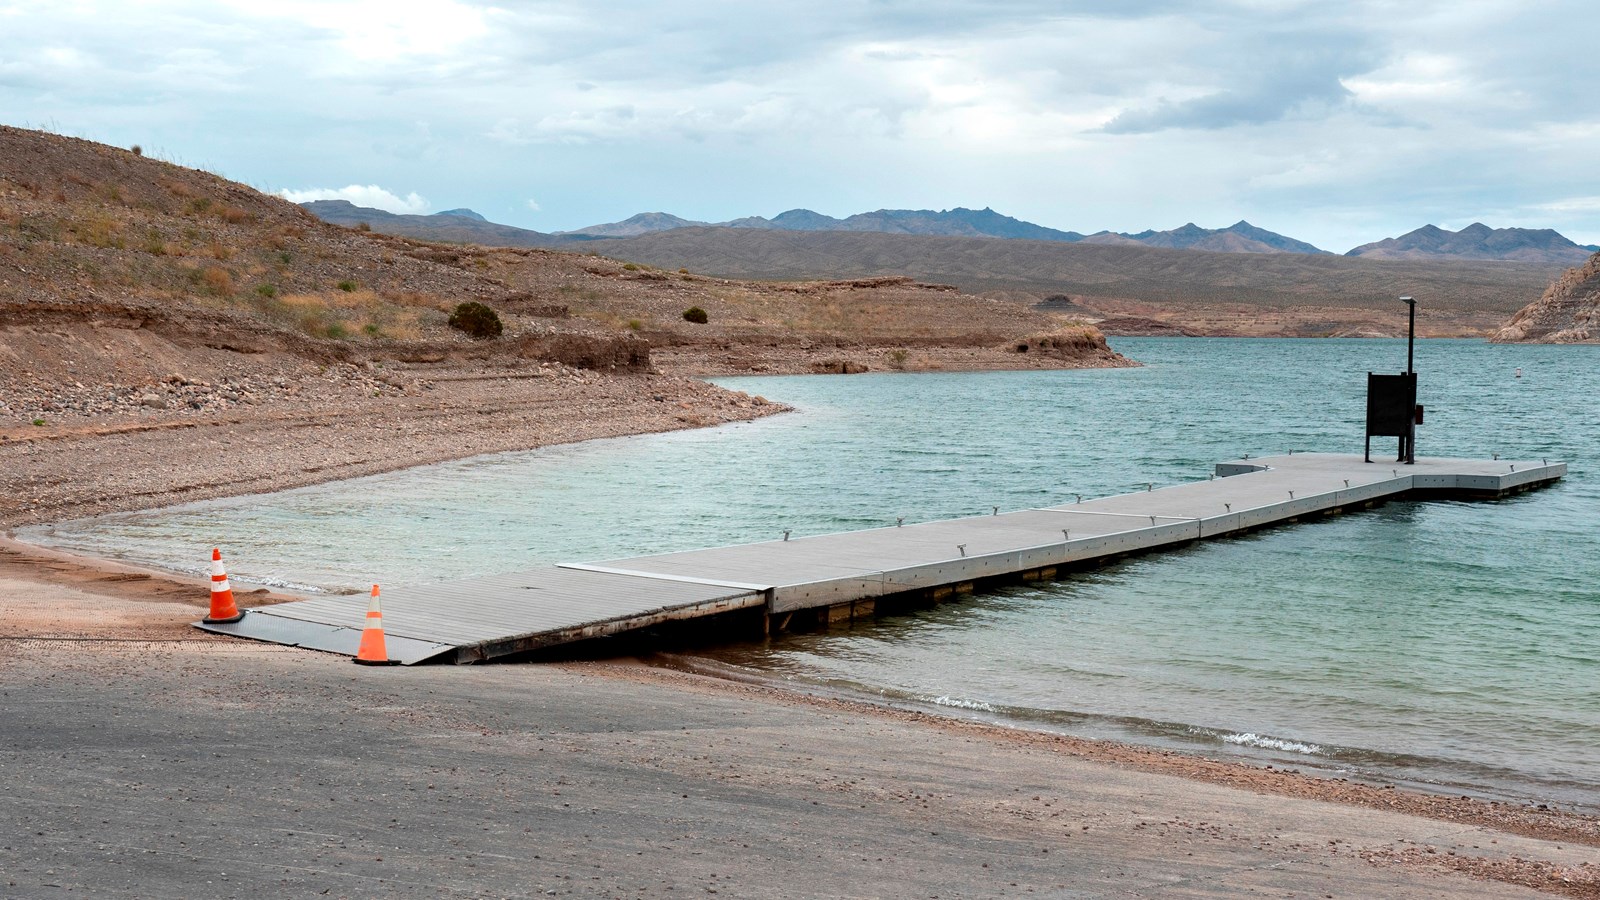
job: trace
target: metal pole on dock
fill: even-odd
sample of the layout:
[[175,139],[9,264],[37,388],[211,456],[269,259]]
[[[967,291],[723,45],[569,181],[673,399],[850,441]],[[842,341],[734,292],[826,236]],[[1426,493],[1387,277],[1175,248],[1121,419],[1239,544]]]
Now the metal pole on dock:
[[[1400,296],[1400,300],[1408,304],[1409,317],[1408,334],[1408,356],[1406,374],[1415,378],[1414,357],[1416,303],[1412,296]],[[1413,394],[1412,402],[1413,406],[1410,417],[1410,424],[1404,442],[1402,461],[1407,464],[1414,464],[1415,460],[1414,448],[1415,434],[1415,395]]]
[[1406,373],[1410,374],[1414,373],[1414,355],[1415,321],[1416,304],[1414,298],[1407,296],[1401,296],[1400,300],[1407,303],[1409,308],[1408,349],[1408,359]]

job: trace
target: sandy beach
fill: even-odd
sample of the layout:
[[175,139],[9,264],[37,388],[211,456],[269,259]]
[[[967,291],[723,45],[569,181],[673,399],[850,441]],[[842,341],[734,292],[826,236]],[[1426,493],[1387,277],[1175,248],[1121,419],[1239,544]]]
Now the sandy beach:
[[[358,671],[341,657],[217,638],[190,628],[208,595],[199,581],[7,542],[0,549],[1,640],[8,795],[0,804],[18,836],[0,850],[7,889],[25,897],[68,887],[104,895],[181,896],[206,883],[206,894],[464,895],[724,893],[739,896],[1239,895],[1398,896],[1600,896],[1600,820],[1555,809],[1425,794],[1111,743],[1065,738],[883,708],[626,660]],[[315,375],[282,403],[120,421],[88,416],[75,427],[9,430],[0,444],[5,526],[282,488],[488,452],[756,417],[782,407],[676,375],[609,376],[549,367],[520,377],[487,368],[412,384],[390,371],[391,396],[369,397],[365,371]],[[289,598],[262,592],[242,598],[247,606]]]

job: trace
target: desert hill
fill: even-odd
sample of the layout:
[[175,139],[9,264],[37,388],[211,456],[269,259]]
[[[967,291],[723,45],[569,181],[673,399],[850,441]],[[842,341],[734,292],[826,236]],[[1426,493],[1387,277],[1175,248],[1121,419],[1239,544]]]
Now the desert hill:
[[1309,244],[1252,225],[1242,220],[1223,229],[1206,229],[1190,223],[1168,231],[1149,230],[1135,234],[1106,232],[1100,232],[1083,239],[1085,243],[1119,245],[1141,245],[1151,247],[1238,253],[1289,253],[1322,254],[1327,252]]
[[1583,265],[1570,269],[1552,283],[1539,299],[1520,310],[1491,337],[1498,342],[1576,343],[1600,343],[1600,252],[1595,252]]
[[605,244],[605,253],[669,268],[681,267],[737,278],[778,279],[856,275],[892,275],[955,285],[965,291],[1029,302],[1062,293],[1107,318],[1142,317],[1199,333],[1304,336],[1405,333],[1404,305],[1394,299],[1409,292],[1422,302],[1419,332],[1434,336],[1486,335],[1541,290],[1560,269],[1548,264],[1436,260],[1384,260],[1292,253],[1215,253],[1136,246],[861,233],[700,228],[671,230]]
[[683,227],[703,226],[710,223],[692,221],[662,212],[646,212],[637,214],[619,222],[596,225],[557,234],[564,236],[613,237],[630,237],[653,232]]
[[[0,382],[12,412],[45,401],[76,410],[113,387],[123,401],[177,373],[185,380],[213,381],[233,369],[266,373],[383,361],[420,365],[466,360],[518,368],[547,361],[605,372],[649,371],[650,341],[673,349],[672,358],[689,372],[702,363],[722,372],[730,347],[742,370],[804,367],[868,346],[916,350],[896,360],[911,363],[946,350],[1015,354],[1015,343],[1057,329],[1060,318],[899,278],[814,284],[752,285],[569,252],[445,245],[329,224],[294,204],[227,180],[102,144],[0,126]],[[506,333],[497,340],[474,340],[447,325],[450,311],[463,301],[480,301],[499,311]],[[1043,354],[1016,363],[1037,366],[1121,361],[1105,350],[1102,357]],[[485,224],[459,210],[428,218],[454,228]],[[692,305],[709,311],[709,325],[686,322],[681,314]],[[794,351],[780,361],[763,360],[778,345]]]
[[1429,224],[1401,236],[1363,245],[1348,251],[1347,256],[1377,259],[1449,259],[1500,260],[1567,265],[1581,264],[1596,248],[1579,246],[1552,229],[1491,228],[1481,223],[1474,223],[1456,233]]

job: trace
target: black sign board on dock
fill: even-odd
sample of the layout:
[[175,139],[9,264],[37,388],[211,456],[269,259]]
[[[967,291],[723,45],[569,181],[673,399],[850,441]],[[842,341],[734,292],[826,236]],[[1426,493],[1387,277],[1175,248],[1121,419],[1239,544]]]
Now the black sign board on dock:
[[1415,427],[1422,422],[1423,409],[1416,404],[1417,392],[1417,377],[1414,366],[1416,303],[1411,296],[1401,296],[1400,301],[1407,303],[1409,315],[1407,359],[1407,371],[1398,375],[1379,375],[1368,371],[1368,382],[1365,461],[1370,463],[1371,436],[1395,436],[1399,438],[1398,462],[1410,464],[1415,462]]
[[1372,436],[1394,436],[1400,439],[1398,461],[1409,462],[1414,458],[1413,442],[1416,410],[1417,376],[1414,372],[1395,375],[1377,374],[1368,372],[1368,383],[1366,427],[1366,460],[1370,462],[1370,444]]

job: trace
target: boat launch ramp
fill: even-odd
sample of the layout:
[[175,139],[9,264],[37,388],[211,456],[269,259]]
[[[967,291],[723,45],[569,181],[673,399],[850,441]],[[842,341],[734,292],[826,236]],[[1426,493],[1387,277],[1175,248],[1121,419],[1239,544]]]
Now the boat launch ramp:
[[[946,520],[631,558],[550,566],[512,574],[383,589],[383,616],[390,657],[408,665],[434,659],[465,663],[742,610],[774,630],[870,615],[1005,581],[1045,579],[1134,553],[1148,552],[1399,499],[1496,498],[1555,482],[1567,473],[1564,462],[1420,458],[1413,464],[1366,462],[1358,455],[1299,453],[1219,463],[1211,479],[1052,506]],[[365,620],[365,596],[323,596],[249,610],[236,624],[195,624],[211,632],[354,655]]]

